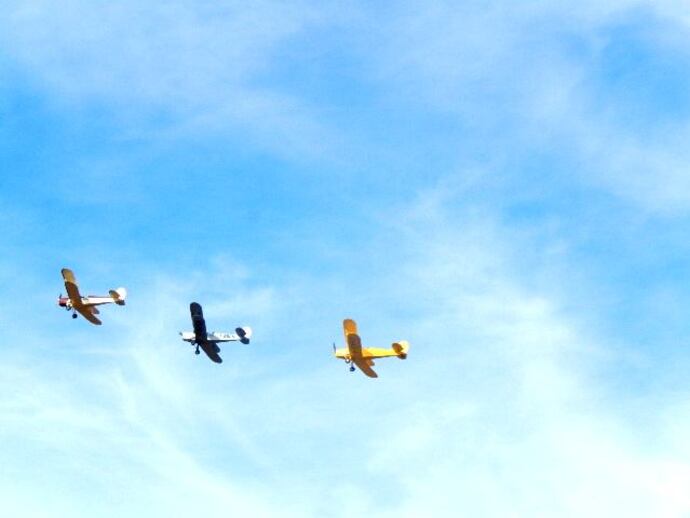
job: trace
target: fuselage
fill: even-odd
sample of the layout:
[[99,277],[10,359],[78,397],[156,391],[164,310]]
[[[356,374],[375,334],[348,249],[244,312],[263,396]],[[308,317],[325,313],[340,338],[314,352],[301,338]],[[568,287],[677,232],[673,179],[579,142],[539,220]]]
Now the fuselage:
[[347,362],[351,361],[353,357],[369,358],[372,359],[396,356],[401,359],[407,359],[407,349],[405,349],[398,351],[392,348],[381,348],[375,347],[365,348],[361,348],[360,352],[356,349],[354,355],[349,347],[335,349],[334,356]]
[[[81,304],[85,306],[102,305],[102,304],[113,303],[115,302],[112,297],[108,296],[98,296],[90,295],[86,297],[81,297]],[[61,307],[72,308],[73,306],[71,299],[68,297],[61,297],[63,296],[57,298],[57,305]]]
[[[206,334],[205,341],[210,342],[218,342],[239,341],[240,337],[236,334],[220,332],[215,331]],[[197,336],[196,332],[185,331],[180,333],[182,340],[192,343],[197,342]]]
[[[334,354],[338,358],[343,359],[347,361],[351,360],[353,356],[348,348],[337,348]],[[364,358],[374,358],[376,357],[370,350],[366,348],[362,348],[360,356]]]

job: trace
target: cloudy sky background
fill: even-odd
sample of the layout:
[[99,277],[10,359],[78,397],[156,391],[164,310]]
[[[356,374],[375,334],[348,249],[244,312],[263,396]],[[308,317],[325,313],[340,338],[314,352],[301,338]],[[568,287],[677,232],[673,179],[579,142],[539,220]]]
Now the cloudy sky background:
[[[119,2],[7,0],[0,16],[0,264],[3,355],[0,370],[0,511],[3,516],[424,516],[686,516],[690,514],[690,327],[687,322],[690,195],[690,18],[688,1],[536,2],[276,2]],[[378,361],[379,380],[368,379],[331,358],[331,342],[342,343],[341,320],[355,317],[365,342],[383,346],[402,338],[412,343],[408,361]],[[85,293],[125,285],[131,294],[126,308],[106,307],[98,329],[54,306],[65,265],[74,269]],[[225,345],[221,367],[195,355],[176,333],[190,327],[188,303],[202,302],[210,329],[255,328],[252,346]]]

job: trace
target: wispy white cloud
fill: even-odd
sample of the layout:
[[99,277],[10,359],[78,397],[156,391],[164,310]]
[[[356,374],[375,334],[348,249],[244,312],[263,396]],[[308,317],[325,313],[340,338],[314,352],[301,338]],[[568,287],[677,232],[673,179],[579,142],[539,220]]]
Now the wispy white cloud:
[[626,359],[608,350],[606,337],[593,335],[581,315],[571,315],[563,309],[565,300],[527,287],[537,272],[530,272],[530,263],[519,259],[519,249],[531,244],[509,235],[509,230],[490,218],[453,217],[452,224],[438,207],[426,205],[426,209],[396,221],[410,233],[398,251],[407,260],[403,269],[391,273],[398,281],[387,288],[392,295],[416,306],[414,367],[395,374],[402,379],[396,395],[407,403],[399,415],[389,415],[378,436],[370,441],[371,460],[368,467],[397,488],[398,502],[388,510],[390,515],[414,516],[425,513],[436,516],[471,515],[498,516],[606,516],[611,514],[681,516],[690,512],[690,501],[682,490],[690,474],[688,452],[666,437],[673,430],[662,419],[676,413],[671,403],[647,402],[639,420],[633,420],[620,408],[628,405],[626,394],[617,392],[595,373],[622,367]]
[[[595,375],[604,363],[621,360],[609,351],[602,355],[606,339],[588,331],[586,317],[569,314],[555,293],[534,288],[529,257],[520,259],[520,249],[531,244],[488,214],[448,212],[442,196],[432,190],[388,222],[387,237],[370,244],[374,259],[391,261],[377,250],[394,250],[398,260],[375,282],[347,274],[334,274],[328,283],[337,290],[358,291],[365,280],[371,295],[350,300],[367,344],[407,337],[413,344],[409,360],[378,361],[381,378],[375,382],[352,374],[330,357],[325,337],[339,332],[330,293],[313,291],[322,278],[273,279],[264,291],[253,291],[252,269],[226,257],[183,278],[162,272],[132,293],[131,304],[119,311],[109,311],[104,328],[86,328],[79,339],[35,361],[34,348],[18,349],[3,362],[1,437],[6,445],[30,440],[22,449],[4,452],[15,492],[6,496],[7,508],[20,508],[29,486],[42,476],[66,480],[45,492],[45,505],[77,515],[90,513],[166,515],[198,508],[212,516],[244,511],[266,516],[301,515],[349,516],[353,514],[454,516],[460,513],[494,516],[608,516],[612,514],[680,516],[690,511],[690,503],[683,490],[690,478],[689,453],[679,438],[688,430],[683,411],[658,403],[644,409],[645,435],[618,406],[627,406],[626,398]],[[227,345],[221,368],[195,356],[175,333],[188,325],[187,300],[203,301],[210,326],[232,326],[240,313],[258,330],[252,346]],[[47,514],[49,508],[34,503],[35,515]],[[35,461],[22,467],[16,460],[25,455]],[[132,490],[134,495],[124,501],[116,495]],[[91,360],[70,363],[90,352]],[[310,296],[290,298],[300,291]]]
[[[473,197],[486,180],[488,167],[462,176],[449,172],[441,183],[396,206],[379,204],[376,195],[362,212],[376,207],[356,243],[326,252],[323,237],[301,244],[339,267],[314,271],[262,264],[261,279],[254,268],[227,255],[189,269],[146,266],[132,272],[128,307],[104,309],[104,328],[90,328],[82,321],[36,326],[45,314],[6,312],[1,315],[6,343],[23,344],[7,351],[0,369],[0,438],[6,446],[1,455],[2,514],[92,516],[207,514],[350,516],[356,515],[612,516],[682,516],[690,511],[685,489],[690,481],[687,407],[664,401],[635,401],[601,375],[620,368],[641,369],[607,344],[625,337],[602,335],[585,308],[573,313],[568,287],[584,279],[578,289],[596,295],[584,272],[566,258],[567,244],[542,248],[495,209]],[[686,206],[681,140],[657,140],[647,154],[639,150],[642,134],[620,130],[616,117],[594,111],[591,90],[583,89],[609,20],[643,3],[587,3],[575,11],[535,4],[453,9],[451,3],[411,4],[379,24],[370,49],[382,83],[395,95],[467,121],[481,134],[508,143],[522,129],[518,142],[497,153],[557,146],[559,153],[576,155],[584,165],[578,174],[646,207]],[[286,41],[320,19],[309,9],[290,9],[270,3],[205,10],[180,1],[166,8],[103,6],[72,2],[57,13],[48,3],[36,2],[6,10],[1,38],[12,57],[65,102],[104,102],[171,111],[176,131],[195,133],[197,128],[256,128],[271,145],[310,148],[322,135],[307,102],[255,84]],[[406,337],[413,345],[408,361],[378,361],[380,380],[350,374],[330,356],[330,340],[340,337],[339,319],[357,317],[366,343],[383,344]],[[189,326],[188,301],[203,302],[210,328],[249,324],[257,331],[252,346],[225,345],[221,368],[195,356],[176,334]],[[13,270],[19,259],[0,272],[16,295],[28,286],[42,289],[22,303],[39,308],[46,288],[29,274],[19,283]],[[554,15],[578,41],[575,49],[553,46]],[[652,189],[652,174],[660,172],[667,181]],[[234,107],[228,92],[252,101]],[[295,128],[297,143],[277,137]],[[622,409],[635,404],[642,408],[634,417]],[[565,277],[550,285],[555,271]]]
[[56,101],[72,108],[104,107],[123,124],[130,138],[155,135],[159,137],[242,134],[243,141],[291,155],[316,154],[328,146],[326,135],[332,131],[320,124],[317,113],[305,100],[282,93],[276,88],[262,84],[262,76],[280,56],[282,48],[310,27],[323,23],[327,8],[315,9],[307,2],[293,3],[289,6],[270,1],[245,3],[234,2],[205,6],[182,0],[159,6],[143,6],[136,3],[96,4],[74,0],[57,7],[49,2],[37,1],[8,4],[0,20],[2,30],[1,45],[11,60]]
[[[666,111],[660,108],[647,118],[643,114],[651,100],[647,94],[636,102],[623,100],[619,92],[610,91],[611,64],[604,59],[610,45],[626,37],[659,57],[673,69],[686,70],[688,26],[683,21],[684,6],[679,2],[653,3],[633,0],[609,3],[584,2],[575,7],[544,3],[495,2],[489,6],[472,2],[459,6],[449,2],[409,3],[394,16],[395,22],[380,27],[382,44],[374,54],[381,81],[389,86],[392,94],[415,105],[421,104],[441,114],[455,114],[460,125],[469,129],[469,145],[459,145],[458,155],[470,153],[487,138],[512,164],[517,156],[556,152],[564,165],[558,173],[567,182],[578,179],[592,186],[603,188],[654,212],[674,214],[688,209],[687,153],[684,144],[688,130],[687,110],[682,107]],[[669,93],[659,89],[655,103]],[[638,60],[636,70],[648,66]],[[646,79],[640,70],[637,83]],[[645,89],[632,83],[631,88]]]

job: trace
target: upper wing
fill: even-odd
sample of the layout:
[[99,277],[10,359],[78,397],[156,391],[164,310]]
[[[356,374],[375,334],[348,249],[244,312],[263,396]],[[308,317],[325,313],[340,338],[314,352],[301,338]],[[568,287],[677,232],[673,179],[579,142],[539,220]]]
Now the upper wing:
[[72,303],[72,306],[76,308],[76,307],[81,305],[81,300],[82,298],[79,291],[76,279],[73,273],[70,269],[65,268],[61,270],[64,281],[67,293]]
[[361,339],[357,333],[357,326],[355,321],[351,319],[345,319],[343,322],[343,328],[346,342],[351,357],[361,357],[362,351]]
[[202,309],[201,305],[193,301],[190,305],[190,309],[191,317],[196,338],[196,341],[200,343],[206,341],[207,341],[207,331]]
[[358,334],[357,325],[355,321],[351,319],[345,319],[343,322],[343,327],[345,336],[347,337],[347,335],[352,334]]
[[370,367],[375,364],[372,360],[363,358],[362,357],[356,358],[352,357],[352,361],[363,373],[369,377],[374,378],[378,377],[377,373]]
[[346,340],[350,355],[351,358],[362,358],[362,346],[360,337],[356,334],[346,334]]
[[75,310],[81,314],[81,315],[92,323],[96,325],[101,325],[102,323],[92,312],[92,307],[86,306],[80,304],[73,306]]

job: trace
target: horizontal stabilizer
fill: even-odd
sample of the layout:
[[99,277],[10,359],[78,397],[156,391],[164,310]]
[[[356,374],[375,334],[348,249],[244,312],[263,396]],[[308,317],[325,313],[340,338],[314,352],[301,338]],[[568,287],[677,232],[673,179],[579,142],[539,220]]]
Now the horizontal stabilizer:
[[248,344],[250,343],[250,339],[252,335],[252,329],[249,327],[239,327],[235,329],[236,334],[240,337],[240,342],[244,344]]
[[127,296],[127,292],[124,287],[120,287],[114,290],[109,290],[109,294],[115,303],[119,305],[125,305],[125,300]]
[[401,341],[392,344],[392,347],[400,359],[406,359],[409,348],[409,343],[406,341]]

